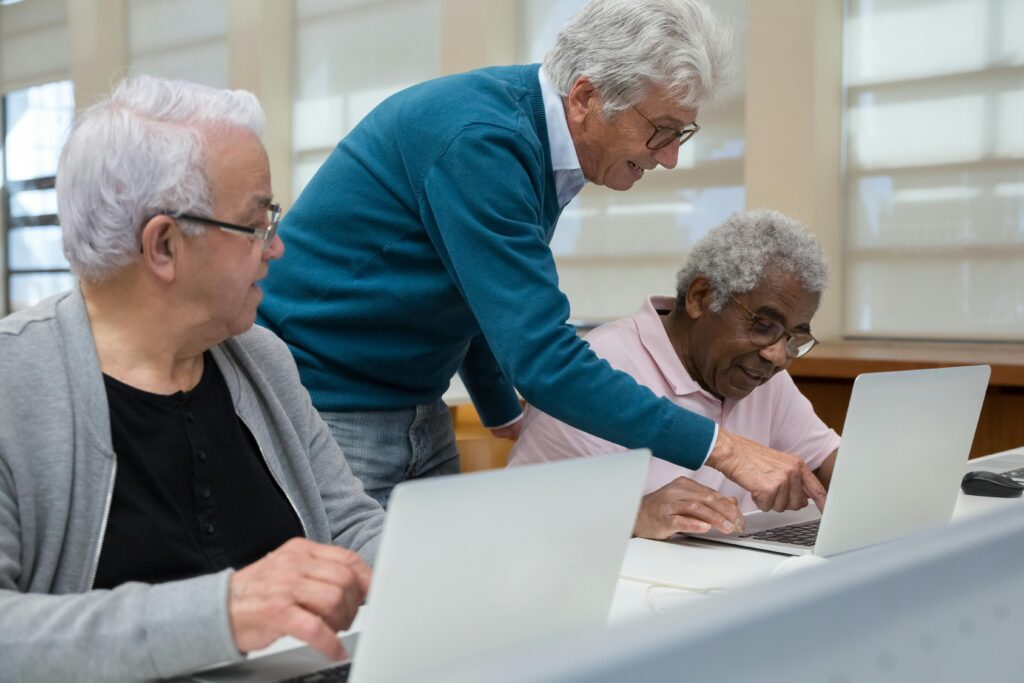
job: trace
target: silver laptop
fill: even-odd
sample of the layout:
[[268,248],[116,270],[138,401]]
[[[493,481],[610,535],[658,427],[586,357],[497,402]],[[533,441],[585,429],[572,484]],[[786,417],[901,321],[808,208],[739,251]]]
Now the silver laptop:
[[605,627],[617,580],[638,510],[650,455],[646,450],[401,483],[392,494],[368,599],[360,618],[362,629],[356,642],[343,640],[353,657],[351,667],[334,665],[306,647],[195,675],[192,680],[220,681],[299,680],[373,682],[404,680],[461,661],[512,650],[551,637]]
[[801,511],[748,513],[745,532],[735,537],[712,532],[696,537],[792,555],[812,554],[828,556],[910,535],[923,529],[948,523],[955,507],[960,482],[970,450],[990,374],[989,365],[863,374],[855,380],[824,513],[820,515],[812,503]]

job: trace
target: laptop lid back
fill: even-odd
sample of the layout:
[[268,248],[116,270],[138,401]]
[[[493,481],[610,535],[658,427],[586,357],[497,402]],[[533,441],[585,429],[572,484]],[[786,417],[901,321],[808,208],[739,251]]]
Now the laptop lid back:
[[990,373],[989,365],[864,374],[855,380],[827,502],[814,551],[817,555],[829,555],[913,534],[925,528],[948,523],[952,515],[965,462],[968,458]]
[[404,482],[392,494],[352,674],[352,682],[404,680],[467,657],[508,650],[559,634],[604,628],[628,540],[637,514],[650,452],[633,451],[518,468]]

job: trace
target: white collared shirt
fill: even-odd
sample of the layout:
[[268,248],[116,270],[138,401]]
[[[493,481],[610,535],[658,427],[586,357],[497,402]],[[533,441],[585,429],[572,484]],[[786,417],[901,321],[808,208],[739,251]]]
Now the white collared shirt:
[[544,105],[547,131],[557,197],[560,208],[564,208],[581,190],[586,183],[566,120],[562,97],[557,91],[542,68],[537,71]]

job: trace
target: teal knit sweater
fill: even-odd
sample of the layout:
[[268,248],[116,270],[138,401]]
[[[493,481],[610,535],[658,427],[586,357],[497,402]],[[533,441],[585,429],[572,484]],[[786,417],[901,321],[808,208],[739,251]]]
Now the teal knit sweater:
[[406,408],[440,398],[458,370],[485,424],[501,425],[521,412],[513,386],[533,405],[572,426],[627,447],[648,447],[659,457],[690,468],[701,466],[714,434],[714,422],[674,406],[596,357],[568,324],[569,303],[561,291],[549,242],[559,215],[537,65],[490,68],[433,80],[404,90],[383,102],[341,141],[285,217],[279,231],[286,245],[285,257],[271,266],[259,320],[288,342],[316,408],[337,411]]

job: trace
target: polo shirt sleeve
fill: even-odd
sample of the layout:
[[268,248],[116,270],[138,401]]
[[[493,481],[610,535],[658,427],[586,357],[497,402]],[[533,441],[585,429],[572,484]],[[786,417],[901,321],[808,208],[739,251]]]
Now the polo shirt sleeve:
[[648,447],[658,457],[693,470],[702,466],[715,435],[714,422],[673,405],[596,356],[567,323],[570,304],[559,289],[554,260],[546,239],[541,208],[546,185],[546,161],[540,146],[523,132],[485,123],[466,126],[425,173],[419,200],[423,222],[438,253],[474,315],[500,369],[527,401],[559,420],[598,437],[628,448]]

